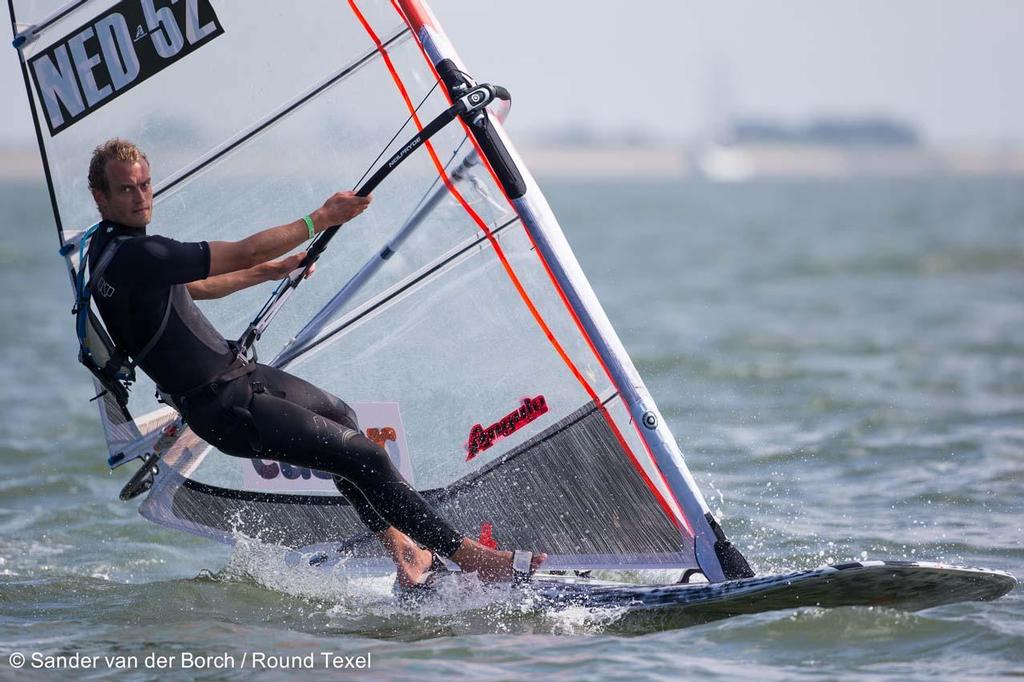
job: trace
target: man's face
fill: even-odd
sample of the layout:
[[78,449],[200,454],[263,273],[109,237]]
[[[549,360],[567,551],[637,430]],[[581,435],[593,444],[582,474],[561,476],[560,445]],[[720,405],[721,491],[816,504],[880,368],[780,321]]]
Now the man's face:
[[151,221],[153,192],[151,182],[149,165],[147,161],[130,162],[109,160],[105,169],[108,181],[109,194],[96,190],[92,191],[102,217],[130,227],[143,228]]

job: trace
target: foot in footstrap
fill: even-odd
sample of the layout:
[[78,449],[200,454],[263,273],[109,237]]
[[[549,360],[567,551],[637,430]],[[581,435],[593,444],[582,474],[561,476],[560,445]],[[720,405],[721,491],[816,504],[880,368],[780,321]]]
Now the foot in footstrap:
[[437,582],[440,577],[453,573],[444,560],[437,554],[432,552],[431,564],[427,571],[422,574],[414,584],[400,587],[396,584],[397,589],[414,591],[431,589],[435,587]]

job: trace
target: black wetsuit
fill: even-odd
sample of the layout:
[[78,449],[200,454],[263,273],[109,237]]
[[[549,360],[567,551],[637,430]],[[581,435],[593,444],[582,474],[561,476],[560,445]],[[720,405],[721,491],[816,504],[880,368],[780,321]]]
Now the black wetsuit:
[[228,344],[196,306],[184,284],[207,278],[210,270],[210,251],[207,242],[184,243],[105,221],[91,239],[89,265],[94,269],[105,247],[120,236],[132,237],[121,241],[98,282],[92,282],[93,297],[114,343],[133,358],[150,342],[168,315],[162,334],[138,365],[164,392],[173,396],[187,424],[201,437],[227,454],[249,458],[262,457],[332,473],[340,492],[351,502],[363,522],[375,533],[394,526],[433,551],[449,557],[457,550],[463,537],[433,511],[427,502],[403,479],[385,450],[368,439],[359,429],[353,410],[338,398],[286,372],[256,363],[242,365]]

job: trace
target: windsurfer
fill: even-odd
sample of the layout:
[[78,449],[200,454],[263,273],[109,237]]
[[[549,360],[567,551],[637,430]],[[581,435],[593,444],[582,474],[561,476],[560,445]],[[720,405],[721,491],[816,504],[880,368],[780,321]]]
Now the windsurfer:
[[306,218],[261,231],[239,241],[183,242],[145,233],[152,218],[153,196],[148,159],[134,144],[115,138],[96,148],[89,167],[89,186],[103,220],[90,245],[91,285],[100,313],[116,346],[129,354],[172,400],[194,432],[230,456],[273,459],[334,474],[337,487],[388,550],[396,564],[400,586],[420,585],[432,569],[439,568],[437,555],[444,556],[485,581],[508,581],[537,569],[547,556],[494,550],[459,534],[403,479],[385,450],[359,430],[354,412],[342,400],[284,371],[239,358],[233,347],[215,330],[193,300],[219,298],[254,285],[282,278],[301,264],[305,253],[281,257],[329,226],[344,224],[362,213],[372,201],[349,192],[337,192]]

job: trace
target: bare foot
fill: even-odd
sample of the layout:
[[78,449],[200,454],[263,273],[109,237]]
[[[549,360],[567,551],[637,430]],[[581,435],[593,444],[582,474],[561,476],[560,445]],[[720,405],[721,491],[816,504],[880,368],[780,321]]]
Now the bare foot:
[[[462,545],[451,557],[465,573],[476,572],[481,581],[488,582],[511,582],[514,577],[512,565],[513,553],[509,551],[502,551],[488,548],[475,541],[468,539],[463,540]],[[531,572],[539,568],[547,558],[547,554],[541,553],[533,555],[530,568]]]
[[406,535],[392,527],[378,534],[378,538],[388,550],[396,566],[398,586],[408,588],[418,585],[424,573],[428,571],[432,563],[432,553],[428,550],[420,547]]

